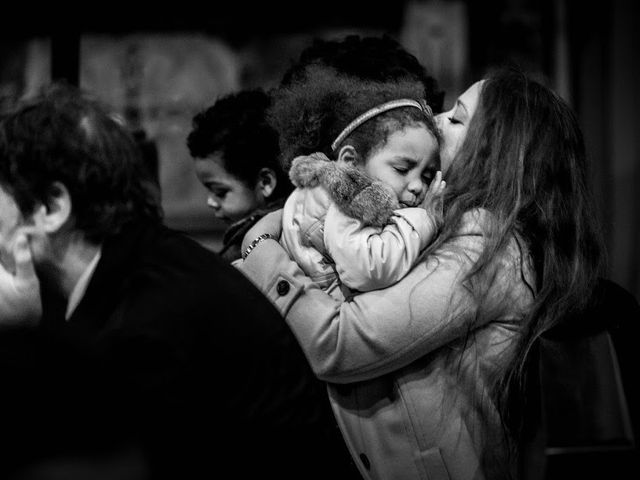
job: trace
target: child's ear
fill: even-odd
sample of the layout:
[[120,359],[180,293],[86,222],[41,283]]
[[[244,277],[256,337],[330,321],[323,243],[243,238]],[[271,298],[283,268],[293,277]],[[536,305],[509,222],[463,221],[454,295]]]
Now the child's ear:
[[270,197],[274,191],[277,185],[277,177],[275,172],[273,169],[264,167],[260,170],[258,174],[258,178],[256,188],[258,193],[259,193],[266,199]]
[[357,153],[354,147],[350,145],[344,145],[339,151],[338,156],[336,161],[340,164],[352,166],[356,165],[358,161]]

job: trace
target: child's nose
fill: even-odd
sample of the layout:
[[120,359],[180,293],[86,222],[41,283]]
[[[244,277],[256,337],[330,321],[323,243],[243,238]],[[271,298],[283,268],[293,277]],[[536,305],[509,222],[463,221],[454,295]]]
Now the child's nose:
[[414,195],[417,197],[419,197],[423,191],[425,187],[424,181],[420,178],[419,179],[415,179],[410,182],[408,186],[408,190]]
[[218,209],[220,206],[218,202],[211,196],[210,195],[207,199],[207,206],[213,209]]

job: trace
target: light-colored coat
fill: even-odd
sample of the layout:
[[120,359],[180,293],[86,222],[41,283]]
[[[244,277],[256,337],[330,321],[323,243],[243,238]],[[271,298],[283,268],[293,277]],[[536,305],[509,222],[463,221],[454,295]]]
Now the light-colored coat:
[[381,182],[375,181],[357,168],[339,165],[320,154],[294,158],[290,172],[291,181],[298,187],[287,199],[283,212],[283,230],[281,242],[289,254],[301,267],[305,273],[323,288],[331,290],[337,279],[351,290],[366,291],[384,288],[400,280],[413,266],[420,253],[432,239],[437,229],[436,223],[424,208],[399,208],[395,194]]
[[461,480],[502,478],[507,470],[505,443],[496,406],[488,393],[492,379],[513,360],[515,344],[533,300],[535,281],[525,244],[515,236],[500,257],[494,260],[496,279],[485,298],[500,306],[492,315],[478,314],[478,303],[462,280],[482,251],[484,244],[484,227],[491,217],[484,211],[466,213],[464,225],[456,237],[441,249],[419,263],[401,280],[390,288],[360,294],[343,303],[338,302],[311,282],[275,241],[263,241],[239,267],[277,306],[296,335],[317,375],[327,381],[330,398],[345,440],[364,477],[370,479],[401,480],[406,479]]

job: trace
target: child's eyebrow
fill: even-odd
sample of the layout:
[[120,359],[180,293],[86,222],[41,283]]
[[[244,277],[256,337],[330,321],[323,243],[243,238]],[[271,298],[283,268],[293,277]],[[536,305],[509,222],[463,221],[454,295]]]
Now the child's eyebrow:
[[414,159],[408,157],[398,156],[393,158],[394,161],[398,161],[405,162],[408,166],[412,167],[416,165],[417,165],[418,162]]
[[219,188],[227,188],[227,186],[225,184],[217,182],[218,181],[206,181],[206,179],[203,183],[204,186],[208,188],[218,187]]

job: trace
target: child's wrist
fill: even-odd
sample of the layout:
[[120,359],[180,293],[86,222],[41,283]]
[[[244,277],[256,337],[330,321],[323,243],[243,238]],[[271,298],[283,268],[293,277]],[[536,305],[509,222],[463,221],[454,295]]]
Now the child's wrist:
[[255,238],[247,247],[242,253],[242,259],[245,260],[251,251],[257,247],[260,242],[267,239],[275,239],[277,238],[273,235],[269,233],[264,233]]

